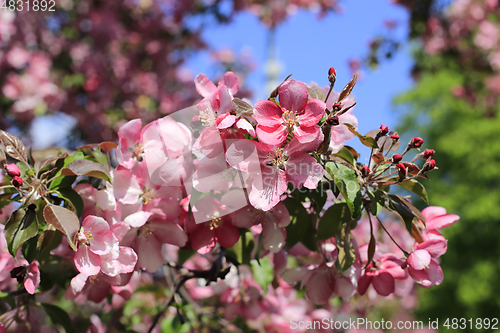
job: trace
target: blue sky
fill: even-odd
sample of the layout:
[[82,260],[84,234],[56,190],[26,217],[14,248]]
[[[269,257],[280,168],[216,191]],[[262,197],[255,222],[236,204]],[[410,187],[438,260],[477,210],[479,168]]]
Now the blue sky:
[[[308,83],[315,80],[321,87],[328,84],[326,76],[329,67],[334,66],[337,71],[337,83],[334,90],[340,91],[351,78],[348,63],[349,58],[362,56],[367,53],[369,40],[378,34],[386,32],[383,21],[387,19],[401,22],[393,33],[403,39],[407,34],[408,12],[401,7],[394,5],[388,0],[342,0],[343,14],[331,14],[321,20],[317,20],[316,14],[300,11],[278,27],[276,36],[278,53],[278,58],[284,66],[282,79],[292,72],[294,78]],[[357,102],[354,112],[359,121],[359,130],[363,134],[383,123],[391,127],[397,124],[397,115],[392,111],[391,102],[395,95],[410,88],[412,83],[410,73],[412,63],[408,47],[405,47],[390,60],[385,62],[375,71],[364,70],[362,79],[356,85],[354,92]],[[247,84],[257,93],[253,101],[267,97],[263,87],[265,82],[264,65],[266,58],[266,48],[268,32],[255,16],[247,13],[238,15],[231,25],[208,28],[204,30],[204,36],[215,49],[224,48],[231,48],[237,51],[250,48],[253,59],[258,63],[255,70],[249,77]],[[188,63],[188,67],[196,74],[202,72],[210,75],[213,71],[208,54],[199,54]],[[353,143],[356,148],[361,146]]]

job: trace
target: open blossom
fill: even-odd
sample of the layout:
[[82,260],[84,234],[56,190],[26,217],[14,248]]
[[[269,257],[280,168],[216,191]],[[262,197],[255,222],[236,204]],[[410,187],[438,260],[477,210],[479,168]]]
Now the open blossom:
[[392,294],[395,290],[395,279],[403,279],[407,278],[407,274],[401,267],[403,261],[393,254],[385,254],[378,260],[376,265],[369,264],[365,271],[364,275],[362,275],[358,282],[358,292],[363,295],[371,284],[374,288],[379,295],[386,296]]
[[286,234],[285,227],[289,225],[290,221],[290,215],[285,205],[281,202],[267,212],[262,211],[250,206],[248,206],[239,210],[235,213],[235,219],[234,223],[237,227],[246,228],[252,227],[253,225],[262,224],[262,233],[264,249],[274,253],[278,253],[285,244]]
[[233,72],[227,72],[219,82],[217,87],[205,74],[199,74],[195,79],[196,91],[205,98],[203,102],[207,99],[214,107],[214,111],[222,113],[229,111],[232,107],[232,96],[238,92],[238,80],[236,76]]
[[198,211],[205,215],[204,220],[208,222],[196,223],[192,215],[185,219],[184,225],[188,234],[191,247],[200,253],[207,253],[214,249],[217,243],[226,248],[230,248],[239,240],[240,236],[239,229],[235,226],[233,221],[234,217],[229,208],[222,204],[215,198],[210,195],[195,202],[193,209]]
[[[293,138],[284,148],[280,148],[249,140],[239,140],[235,142],[227,149],[226,156],[227,162],[235,168],[243,172],[250,174],[251,179],[251,189],[249,195],[249,201],[255,208],[267,211],[277,205],[280,200],[281,195],[286,191],[289,181],[296,188],[300,188],[305,187],[311,189],[315,189],[324,174],[324,170],[314,157],[306,153],[317,148],[318,143],[311,142],[307,144],[300,144],[297,138]],[[257,151],[260,166],[249,157]]]
[[260,101],[255,104],[254,116],[258,124],[256,133],[260,141],[266,144],[279,146],[284,143],[289,133],[293,133],[300,143],[304,143],[321,140],[322,132],[317,124],[324,114],[325,110],[325,103],[317,99],[308,100],[309,95],[305,83],[291,79],[284,82],[278,89],[279,102],[279,106],[274,102],[267,100]]

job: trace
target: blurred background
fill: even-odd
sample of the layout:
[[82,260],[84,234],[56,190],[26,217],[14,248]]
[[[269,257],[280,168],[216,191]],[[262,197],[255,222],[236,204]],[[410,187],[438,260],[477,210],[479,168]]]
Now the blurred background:
[[357,101],[354,113],[359,121],[359,132],[365,133],[384,124],[400,132],[405,140],[415,134],[424,138],[426,147],[436,150],[435,159],[439,168],[425,184],[431,203],[461,216],[461,220],[443,232],[449,240],[447,255],[442,258],[445,283],[430,290],[420,288],[416,314],[420,320],[455,318],[492,318],[500,314],[500,284],[497,279],[500,274],[500,123],[498,115],[500,108],[500,8],[497,0],[280,0],[272,1],[250,0],[130,0],[84,1],[58,0],[38,11],[21,9],[11,1],[4,2],[0,11],[0,127],[17,135],[38,150],[55,146],[73,148],[85,143],[116,140],[116,130],[129,119],[142,118],[145,123],[189,106],[200,99],[192,82],[197,73],[204,73],[215,82],[227,70],[235,71],[240,79],[239,97],[248,97],[253,103],[266,97],[289,73],[299,80],[327,86],[327,69],[333,65],[337,71],[337,92],[356,72],[361,75],[354,91]]

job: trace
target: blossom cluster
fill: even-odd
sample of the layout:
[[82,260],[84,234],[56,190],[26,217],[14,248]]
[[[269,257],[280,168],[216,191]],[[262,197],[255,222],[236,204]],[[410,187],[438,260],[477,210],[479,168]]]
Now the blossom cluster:
[[[423,146],[424,139],[413,137],[401,154],[395,153],[401,144],[400,135],[383,125],[365,135],[358,134],[352,93],[357,75],[339,93],[335,92],[336,70],[330,67],[328,74],[329,87],[321,88],[288,77],[268,98],[253,105],[247,100],[238,98],[239,82],[235,73],[227,72],[216,85],[202,73],[195,78],[195,86],[202,98],[196,105],[143,125],[141,119],[130,120],[118,129],[118,144],[85,145],[72,157],[65,154],[31,165],[23,145],[17,137],[2,131],[0,138],[7,154],[20,163],[3,163],[5,167],[4,194],[22,205],[18,210],[11,209],[5,228],[0,262],[3,266],[0,284],[6,291],[15,288],[14,277],[30,294],[51,292],[42,285],[48,256],[71,265],[75,273],[68,277],[65,295],[68,300],[102,302],[110,295],[120,295],[119,305],[133,296],[133,289],[141,284],[141,276],[166,275],[165,269],[180,277],[173,287],[172,301],[184,284],[191,299],[225,304],[227,321],[242,317],[248,326],[267,331],[285,332],[290,309],[303,303],[295,297],[302,287],[310,303],[324,305],[328,314],[334,296],[344,299],[368,293],[371,298],[383,296],[411,294],[414,282],[428,288],[444,281],[438,258],[447,250],[446,240],[438,230],[455,222],[460,218],[439,207],[428,207],[421,212],[404,196],[389,193],[390,186],[396,184],[409,189],[426,201],[428,195],[417,180],[436,167],[432,148],[416,154],[410,162],[403,158]],[[371,150],[368,165],[357,162],[359,154],[344,142],[356,137]],[[43,237],[48,231],[65,237],[49,248]],[[309,305],[299,314],[308,320],[321,317]],[[390,211],[399,216],[403,223],[394,221]]]

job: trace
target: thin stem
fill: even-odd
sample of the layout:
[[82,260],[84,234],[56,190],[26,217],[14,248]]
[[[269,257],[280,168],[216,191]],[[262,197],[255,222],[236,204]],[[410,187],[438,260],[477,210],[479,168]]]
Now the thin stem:
[[185,276],[180,279],[175,288],[170,298],[163,308],[157,313],[153,319],[153,321],[149,328],[148,333],[151,333],[156,325],[158,324],[159,320],[165,313],[168,309],[174,302],[175,300],[175,296],[179,291],[186,281],[195,276]]
[[409,254],[409,253],[402,248],[394,239],[385,227],[381,221],[378,217],[379,216],[375,216],[379,222],[379,223],[383,229],[394,243],[405,255],[406,256],[410,255]]
[[[13,185],[6,185],[1,187],[0,186],[0,190],[8,188],[15,188],[15,186]],[[12,194],[14,194],[13,192]]]
[[325,98],[324,102],[326,103],[333,89],[334,85],[334,83],[331,83],[328,93]]

